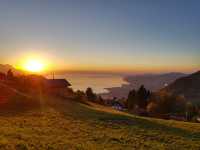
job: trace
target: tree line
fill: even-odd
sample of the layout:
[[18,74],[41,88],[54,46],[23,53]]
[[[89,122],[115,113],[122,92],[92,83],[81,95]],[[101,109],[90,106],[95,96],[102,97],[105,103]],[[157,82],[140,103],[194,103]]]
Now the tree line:
[[[121,106],[125,109],[127,109],[130,113],[134,113],[136,114],[145,116],[162,118],[166,119],[170,119],[170,117],[177,120],[180,120],[195,121],[200,114],[200,105],[195,105],[185,99],[184,97],[172,94],[173,93],[159,92],[152,92],[148,90],[143,85],[137,90],[134,89],[129,92],[127,98],[121,99],[117,99],[115,96],[114,98],[110,100],[104,99],[93,92],[92,88],[88,88],[85,92],[86,93],[82,92],[82,97],[90,101],[104,105],[108,105],[112,106],[115,104],[121,104]],[[79,93],[80,96],[81,91],[77,91],[76,94]],[[79,96],[77,99],[80,98]]]

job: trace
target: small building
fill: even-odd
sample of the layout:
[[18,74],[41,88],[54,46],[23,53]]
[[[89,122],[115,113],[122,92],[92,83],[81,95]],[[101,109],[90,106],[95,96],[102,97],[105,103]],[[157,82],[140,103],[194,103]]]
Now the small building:
[[72,85],[65,79],[47,79],[45,83],[45,87],[46,89],[44,90],[52,94],[59,94],[63,92],[65,90],[70,86]]
[[47,79],[46,84],[48,88],[50,88],[55,89],[53,88],[57,89],[62,88],[66,88],[72,85],[65,79]]
[[113,108],[117,110],[121,111],[125,108],[124,107],[119,101],[114,101],[112,105],[112,109]]

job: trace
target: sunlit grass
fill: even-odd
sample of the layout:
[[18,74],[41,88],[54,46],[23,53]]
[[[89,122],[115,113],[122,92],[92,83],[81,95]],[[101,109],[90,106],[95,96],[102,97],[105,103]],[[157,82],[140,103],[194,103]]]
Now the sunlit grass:
[[75,149],[87,149],[91,150],[98,149],[100,150],[105,149],[112,150],[125,149],[129,150],[136,149],[200,149],[200,128],[199,124],[174,121],[169,121],[149,118],[137,117],[124,113],[120,113],[107,107],[100,106],[95,104],[91,106],[78,103],[68,100],[62,100],[54,98],[41,97],[45,104],[44,106],[38,109],[33,109],[22,114],[15,114],[11,116],[1,115],[0,118],[0,149],[5,149],[9,150],[16,149],[28,149],[32,150],[37,149],[43,150],[52,149],[58,150]]

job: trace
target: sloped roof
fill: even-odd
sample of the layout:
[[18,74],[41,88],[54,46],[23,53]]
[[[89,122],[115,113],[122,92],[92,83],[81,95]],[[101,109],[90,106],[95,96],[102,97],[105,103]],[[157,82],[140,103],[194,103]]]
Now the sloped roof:
[[48,87],[53,87],[62,88],[67,87],[72,85],[65,79],[47,79],[46,83]]

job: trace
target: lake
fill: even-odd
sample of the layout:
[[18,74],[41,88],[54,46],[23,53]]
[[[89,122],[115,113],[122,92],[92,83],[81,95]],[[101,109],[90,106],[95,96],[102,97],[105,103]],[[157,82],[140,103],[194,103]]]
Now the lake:
[[[128,83],[124,81],[122,75],[108,74],[89,73],[88,73],[67,73],[63,75],[55,75],[55,78],[64,78],[68,80],[72,85],[72,87],[76,92],[76,90],[80,90],[84,91],[89,87],[90,87],[94,90],[93,91],[99,94],[100,93],[104,93],[109,92],[104,88],[119,87],[123,84],[124,84]],[[52,75],[49,75],[46,77],[51,78],[52,78]]]

